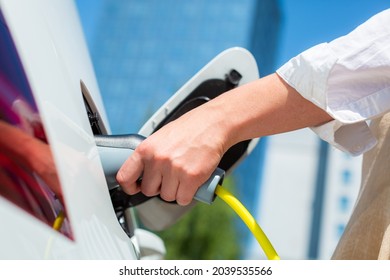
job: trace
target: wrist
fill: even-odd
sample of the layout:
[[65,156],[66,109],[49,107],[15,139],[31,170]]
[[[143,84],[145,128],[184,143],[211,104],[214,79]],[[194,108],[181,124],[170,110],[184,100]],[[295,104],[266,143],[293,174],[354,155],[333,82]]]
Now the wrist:
[[207,122],[211,130],[209,134],[213,137],[212,141],[219,144],[221,148],[221,153],[223,154],[230,148],[237,143],[243,141],[242,135],[241,131],[243,127],[242,125],[242,118],[241,114],[234,105],[235,93],[227,92],[205,104],[204,109],[204,115],[207,116],[206,122]]

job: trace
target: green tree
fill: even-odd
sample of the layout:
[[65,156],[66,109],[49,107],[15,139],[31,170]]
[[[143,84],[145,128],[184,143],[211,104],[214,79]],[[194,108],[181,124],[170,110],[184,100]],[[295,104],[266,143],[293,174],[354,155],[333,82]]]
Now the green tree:
[[[239,259],[241,251],[239,244],[239,236],[236,225],[237,217],[234,211],[220,199],[217,197],[212,205],[199,203],[186,214],[173,226],[163,231],[156,233],[164,240],[167,250],[166,259],[199,260],[208,260]],[[224,180],[224,187],[234,193],[234,184],[232,179],[229,177]]]

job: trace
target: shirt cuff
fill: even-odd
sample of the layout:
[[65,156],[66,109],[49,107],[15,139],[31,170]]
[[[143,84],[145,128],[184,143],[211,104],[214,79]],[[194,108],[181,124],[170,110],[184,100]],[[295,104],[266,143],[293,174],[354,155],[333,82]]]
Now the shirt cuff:
[[329,75],[338,60],[337,58],[327,43],[324,43],[313,47],[293,58],[286,63],[276,71],[279,76],[306,99],[325,111],[335,119],[323,125],[311,128],[319,137],[340,150],[355,156],[362,154],[372,148],[378,142],[372,134],[366,122],[355,116],[351,117],[354,113],[350,109],[347,113],[348,118],[345,117],[345,112],[336,112],[329,107],[327,98],[328,83]]
[[291,59],[276,71],[279,76],[287,83],[301,94],[305,98],[324,110],[327,111],[327,98],[326,94],[327,88],[327,82],[330,72],[337,61],[337,57],[332,52],[327,43],[322,43],[311,48]]

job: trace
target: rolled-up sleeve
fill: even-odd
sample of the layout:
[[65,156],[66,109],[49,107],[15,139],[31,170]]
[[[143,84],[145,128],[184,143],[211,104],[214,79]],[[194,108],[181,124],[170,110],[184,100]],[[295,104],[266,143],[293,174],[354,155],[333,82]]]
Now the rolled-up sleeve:
[[358,155],[375,146],[376,140],[371,133],[366,122],[382,115],[390,110],[390,8],[374,16],[347,35],[336,39],[328,43],[323,43],[313,47],[293,58],[277,70],[278,75],[299,92],[302,96],[327,112],[335,120],[320,126],[312,128],[321,138],[338,148],[353,155]]

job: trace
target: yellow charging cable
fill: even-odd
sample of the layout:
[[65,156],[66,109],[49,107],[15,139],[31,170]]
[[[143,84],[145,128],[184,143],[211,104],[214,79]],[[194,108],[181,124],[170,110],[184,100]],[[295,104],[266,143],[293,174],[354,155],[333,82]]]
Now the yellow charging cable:
[[242,204],[242,203],[227,190],[220,185],[218,185],[215,190],[215,194],[228,204],[239,216],[244,222],[253,234],[263,250],[269,260],[279,260],[280,258],[275,250],[273,246],[263,231],[256,221],[246,208]]

